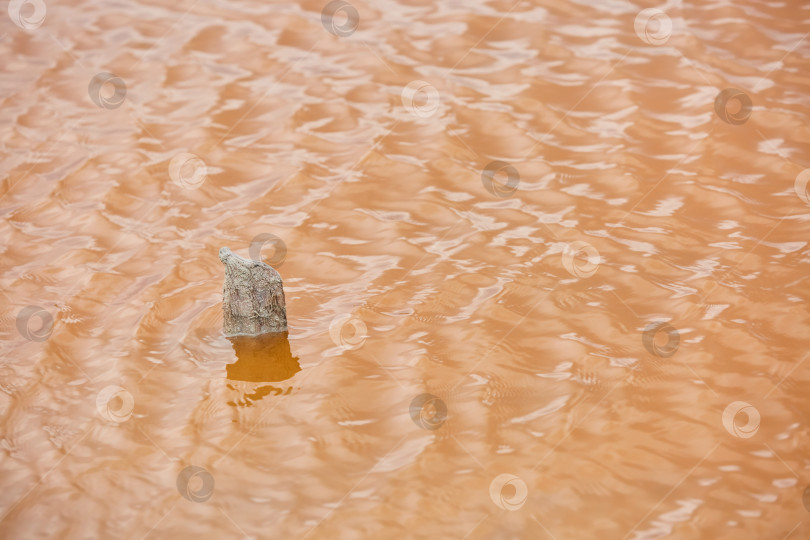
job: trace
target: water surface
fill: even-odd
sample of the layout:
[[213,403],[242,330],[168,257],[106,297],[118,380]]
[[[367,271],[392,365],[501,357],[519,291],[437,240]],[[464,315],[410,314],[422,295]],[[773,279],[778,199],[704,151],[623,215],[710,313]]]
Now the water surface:
[[[810,480],[807,383],[810,207],[801,172],[810,167],[810,6],[801,1],[649,2],[357,0],[324,18],[325,1],[49,2],[41,25],[26,29],[0,16],[0,77],[2,288],[0,390],[0,535],[9,538],[632,538],[810,538],[810,517],[802,499]],[[247,258],[251,246],[284,277],[290,333],[256,344],[221,336],[222,245]]]

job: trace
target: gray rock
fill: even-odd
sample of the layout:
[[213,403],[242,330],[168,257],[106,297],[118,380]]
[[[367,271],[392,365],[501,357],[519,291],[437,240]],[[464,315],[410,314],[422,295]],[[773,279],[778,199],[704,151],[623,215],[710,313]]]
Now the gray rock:
[[223,292],[224,332],[226,336],[245,335],[255,335],[271,332],[282,332],[287,330],[286,311],[282,280],[278,272],[267,264],[238,256],[225,246],[219,250],[219,257],[225,266],[225,280]]

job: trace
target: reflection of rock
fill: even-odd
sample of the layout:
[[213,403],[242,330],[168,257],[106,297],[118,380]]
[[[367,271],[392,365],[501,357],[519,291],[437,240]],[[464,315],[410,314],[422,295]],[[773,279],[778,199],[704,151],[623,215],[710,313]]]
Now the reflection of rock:
[[202,392],[202,398],[193,412],[191,425],[207,434],[216,433],[225,426],[236,424],[238,430],[249,430],[272,421],[273,417],[266,412],[273,409],[279,399],[290,399],[298,389],[294,376],[301,371],[298,358],[292,355],[287,331],[256,336],[227,336],[235,353],[235,359],[226,348],[224,361],[233,363],[225,365],[225,377],[217,376],[208,380]]
[[268,384],[261,384],[239,381],[227,383],[227,388],[233,395],[232,399],[226,402],[231,406],[249,407],[271,393],[275,396],[286,395],[292,391],[292,385],[285,389]]
[[226,335],[254,335],[269,332],[279,332],[287,330],[285,301],[281,276],[270,266],[262,262],[243,258],[231,252],[230,248],[222,247],[218,256],[225,266],[225,280],[223,292],[224,330]]
[[226,370],[228,382],[227,387],[236,394],[227,403],[233,406],[248,406],[270,394],[277,396],[289,394],[293,387],[282,388],[265,383],[285,381],[301,370],[297,357],[292,357],[287,331],[253,336],[233,336],[226,338],[231,342],[237,357],[237,361],[226,366]]
[[226,338],[231,342],[237,357],[237,361],[226,366],[227,378],[230,380],[256,382],[278,382],[288,379],[301,370],[297,357],[292,356],[287,331],[253,336],[233,336]]

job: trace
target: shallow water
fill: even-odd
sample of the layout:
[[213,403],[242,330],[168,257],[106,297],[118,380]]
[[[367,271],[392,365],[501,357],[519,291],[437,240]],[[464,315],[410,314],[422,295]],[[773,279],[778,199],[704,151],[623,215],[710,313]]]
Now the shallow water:
[[[198,1],[121,3],[74,0],[24,8],[22,18],[0,17],[2,166],[2,363],[0,367],[0,536],[8,538],[616,538],[810,538],[810,475],[807,386],[810,202],[806,188],[810,163],[810,3],[745,1],[688,3],[452,1],[359,2],[322,17],[327,2]],[[223,337],[221,246],[270,262],[284,277],[290,333],[257,342]]]

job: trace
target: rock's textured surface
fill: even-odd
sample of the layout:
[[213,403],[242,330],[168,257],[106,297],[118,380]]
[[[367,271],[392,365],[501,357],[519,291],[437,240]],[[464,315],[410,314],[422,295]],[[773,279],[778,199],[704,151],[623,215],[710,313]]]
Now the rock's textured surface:
[[225,266],[225,280],[223,294],[224,332],[226,336],[243,335],[255,335],[271,332],[282,332],[287,330],[285,301],[281,276],[277,271],[265,263],[244,258],[234,254],[227,246],[219,250],[219,257]]

